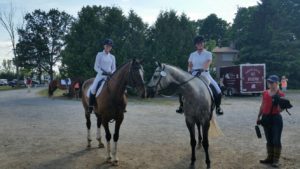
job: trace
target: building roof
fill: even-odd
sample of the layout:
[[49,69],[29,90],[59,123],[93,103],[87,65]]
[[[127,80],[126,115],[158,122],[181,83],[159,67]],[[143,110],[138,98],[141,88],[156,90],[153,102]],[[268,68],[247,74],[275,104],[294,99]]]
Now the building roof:
[[223,47],[219,48],[221,47],[218,47],[214,48],[212,52],[215,53],[238,53],[239,51],[229,47]]

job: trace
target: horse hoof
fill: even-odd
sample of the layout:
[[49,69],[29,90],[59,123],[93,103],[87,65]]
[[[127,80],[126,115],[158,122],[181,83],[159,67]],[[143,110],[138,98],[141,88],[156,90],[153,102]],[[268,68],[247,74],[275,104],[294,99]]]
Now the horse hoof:
[[118,166],[119,164],[119,162],[117,160],[112,162],[112,166]]
[[194,164],[190,164],[189,169],[195,169],[195,165]]
[[112,158],[111,157],[107,157],[106,162],[107,163],[112,163]]
[[89,144],[88,143],[87,148],[91,148],[91,145]]
[[99,143],[98,148],[104,148],[104,144],[103,143]]

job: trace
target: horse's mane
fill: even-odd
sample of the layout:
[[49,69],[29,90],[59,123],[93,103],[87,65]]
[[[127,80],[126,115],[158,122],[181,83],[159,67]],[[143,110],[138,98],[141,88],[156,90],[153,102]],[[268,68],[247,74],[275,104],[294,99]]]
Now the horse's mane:
[[182,72],[183,73],[190,75],[188,72],[177,66],[176,66],[169,64],[163,63],[164,65],[169,66],[172,68],[176,69]]
[[130,61],[128,62],[126,62],[122,64],[119,66],[118,67],[115,72],[112,72],[114,73],[110,76],[113,76],[115,74],[125,66],[130,63],[132,62]]
[[[187,72],[180,68],[180,67],[168,64],[163,63],[165,64],[163,65],[169,66],[170,66],[170,67],[182,72],[183,73],[185,74],[183,75],[193,76],[191,74]],[[205,77],[206,76],[200,75],[201,76],[197,77],[206,83],[209,84],[209,80]]]

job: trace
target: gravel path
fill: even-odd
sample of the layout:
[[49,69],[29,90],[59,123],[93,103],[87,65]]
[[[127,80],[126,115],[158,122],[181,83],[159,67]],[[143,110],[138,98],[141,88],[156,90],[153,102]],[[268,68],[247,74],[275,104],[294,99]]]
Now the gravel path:
[[[142,100],[130,99],[125,118],[120,130],[119,149],[120,167],[112,167],[105,162],[106,149],[98,149],[96,139],[96,117],[92,117],[92,132],[93,140],[91,149],[86,149],[86,130],[83,109],[80,101],[74,100],[50,99],[36,95],[40,89],[33,89],[30,94],[25,90],[0,91],[0,169],[106,169],[110,168],[127,169],[184,169],[189,167],[190,155],[189,134],[184,121],[184,116],[176,114],[177,99],[166,99]],[[219,169],[246,169],[269,168],[258,163],[258,160],[265,157],[265,140],[256,138],[254,129],[260,98],[254,97],[236,97],[234,98],[226,98],[222,105],[226,115],[216,118],[225,136],[210,139],[210,152],[212,163],[212,168]],[[281,168],[300,169],[300,107],[295,104],[300,102],[300,94],[287,94],[292,99],[295,106],[291,111],[292,117],[283,112],[284,128],[282,140],[283,146]],[[204,153],[202,149],[197,152],[196,168],[205,168]],[[104,132],[102,128],[102,136],[104,139]]]

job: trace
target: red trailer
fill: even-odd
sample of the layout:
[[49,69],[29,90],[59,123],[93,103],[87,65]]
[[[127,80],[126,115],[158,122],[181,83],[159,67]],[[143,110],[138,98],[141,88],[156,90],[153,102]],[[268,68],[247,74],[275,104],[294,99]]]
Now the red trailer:
[[225,90],[225,95],[227,95],[231,96],[235,94],[249,94],[258,95],[263,92],[266,88],[266,73],[265,64],[239,64],[241,65],[222,67],[220,69],[220,84]]

